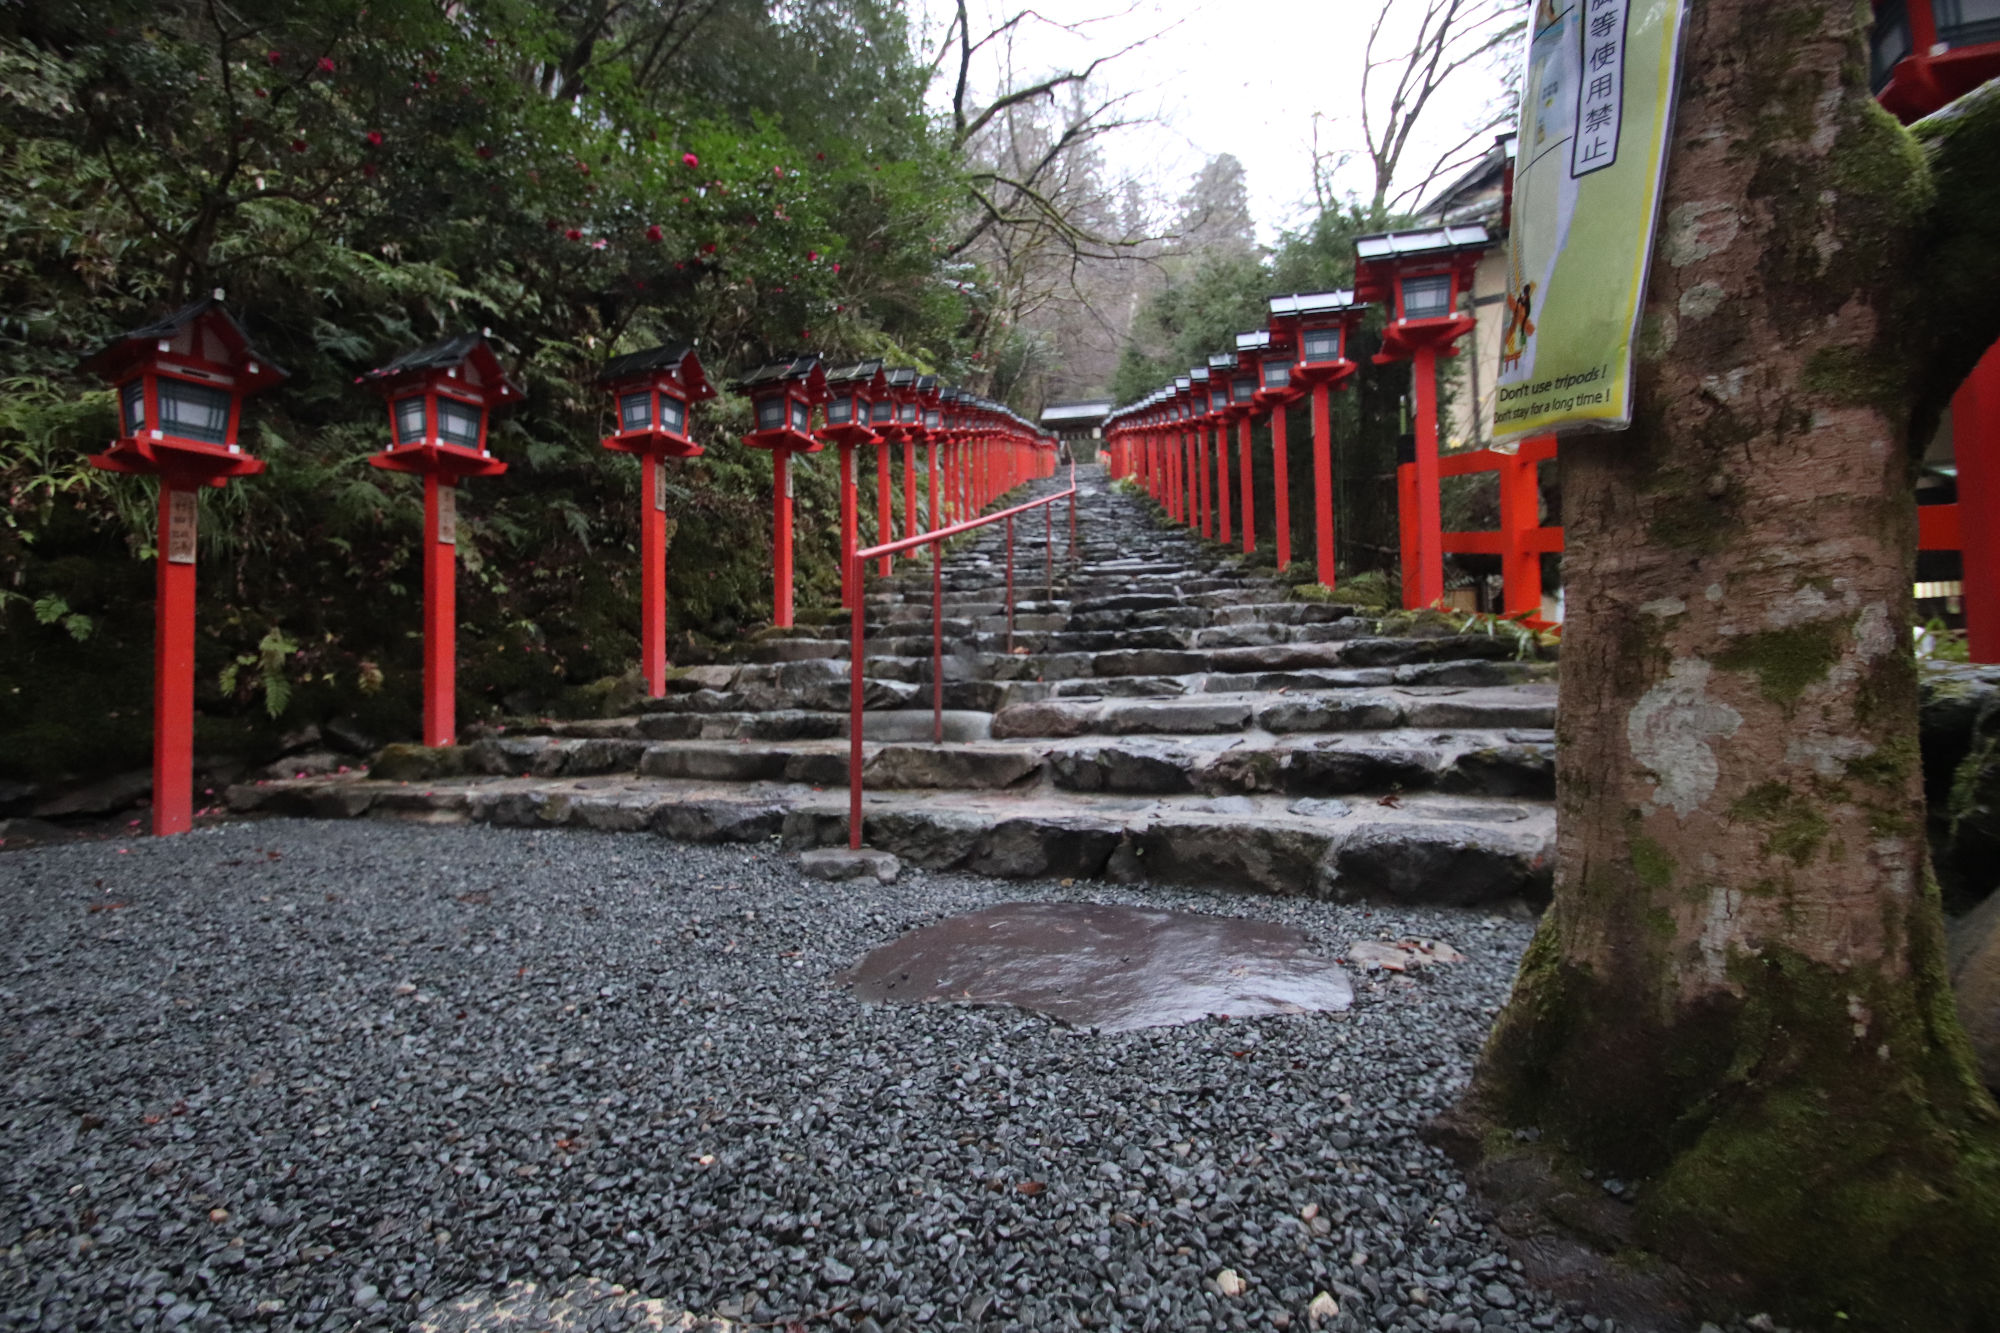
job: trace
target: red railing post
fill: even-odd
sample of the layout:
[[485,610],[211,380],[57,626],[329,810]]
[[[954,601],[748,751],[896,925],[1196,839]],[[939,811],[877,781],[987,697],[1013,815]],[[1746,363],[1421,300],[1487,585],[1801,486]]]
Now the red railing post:
[[942,674],[942,540],[933,541],[930,550],[933,569],[933,627],[934,743],[943,743],[942,716],[943,679]]
[[850,735],[849,774],[849,847],[858,851],[862,844],[862,780],[865,719],[864,705],[865,649],[865,563],[857,552],[852,558],[854,587],[857,592],[851,608]]
[[1014,519],[1011,514],[1005,519],[1006,531],[1006,603],[1007,625],[1007,652],[1012,655],[1015,644],[1015,604],[1014,581],[1015,552],[1014,539]]

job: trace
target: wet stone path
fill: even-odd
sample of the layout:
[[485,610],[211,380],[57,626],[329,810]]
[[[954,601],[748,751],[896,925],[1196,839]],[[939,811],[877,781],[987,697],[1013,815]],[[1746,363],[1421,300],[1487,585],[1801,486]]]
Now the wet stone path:
[[[572,1294],[576,1326],[916,1329],[1575,1329],[1607,1326],[1525,1287],[1451,1167],[1417,1132],[1460,1088],[1530,930],[1506,916],[912,872],[894,886],[809,882],[778,847],[700,847],[577,831],[275,820],[210,828],[171,841],[72,845],[0,855],[0,1087],[0,1323],[9,1328],[327,1329],[496,1326],[476,1313],[524,1283]],[[833,978],[879,944],[954,913],[1061,898],[1254,917],[1293,928],[1329,957],[1358,940],[1420,935],[1450,942],[1467,960],[1405,976],[1354,970],[1350,1010],[1095,1034],[1008,1008],[863,1003]]]

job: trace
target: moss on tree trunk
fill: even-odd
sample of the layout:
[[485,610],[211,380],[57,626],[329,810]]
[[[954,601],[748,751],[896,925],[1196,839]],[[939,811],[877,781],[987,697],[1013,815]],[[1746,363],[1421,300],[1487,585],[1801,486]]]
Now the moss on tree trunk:
[[[1864,7],[1795,0],[1695,0],[1646,319],[1634,428],[1619,437],[1566,440],[1562,452],[1568,608],[1561,681],[1556,892],[1466,1101],[1467,1142],[1508,1146],[1492,1129],[1536,1127],[1556,1154],[1637,1183],[1636,1238],[1702,1279],[1714,1300],[1865,1328],[2000,1328],[2000,1116],[1974,1077],[1944,971],[1941,915],[1928,872],[1916,747],[1916,681],[1908,633],[1915,529],[1908,445],[2000,328],[2000,211],[1965,206],[2000,169],[1993,98],[1911,136],[1875,107],[1865,81]],[[1967,228],[1984,228],[1982,256],[1938,295],[1937,256],[1965,250]]]

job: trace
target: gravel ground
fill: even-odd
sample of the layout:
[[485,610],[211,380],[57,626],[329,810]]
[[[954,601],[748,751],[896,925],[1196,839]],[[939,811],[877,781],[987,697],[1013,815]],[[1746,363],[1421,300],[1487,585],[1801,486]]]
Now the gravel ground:
[[[1523,920],[1099,885],[1005,882],[910,871],[894,886],[811,882],[776,848],[689,847],[646,837],[394,824],[273,821],[208,828],[174,840],[69,845],[0,855],[6,937],[0,993],[6,1156],[0,1163],[0,1317],[8,1327],[403,1328],[440,1302],[525,1279],[553,1288],[595,1277],[696,1312],[782,1329],[1301,1328],[1322,1290],[1340,1307],[1327,1329],[1607,1328],[1526,1288],[1446,1160],[1416,1133],[1460,1089],[1530,931]],[[1358,977],[1352,1011],[1096,1036],[1011,1010],[861,1006],[828,978],[904,928],[1004,901],[1064,897],[1173,906],[1290,922],[1332,953],[1359,936],[1441,936],[1470,957],[1419,979]]]

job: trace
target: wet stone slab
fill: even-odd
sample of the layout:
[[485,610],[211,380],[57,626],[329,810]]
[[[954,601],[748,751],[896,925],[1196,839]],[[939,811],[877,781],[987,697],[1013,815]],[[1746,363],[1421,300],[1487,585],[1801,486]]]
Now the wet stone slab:
[[1305,936],[1294,929],[1258,920],[1103,904],[1008,903],[955,917],[910,932],[872,952],[841,977],[864,1002],[1016,1005],[1076,1027],[1116,1032],[1187,1024],[1218,1015],[1233,1018],[1346,1010],[1354,999],[1348,977],[1334,961],[1313,953]]

